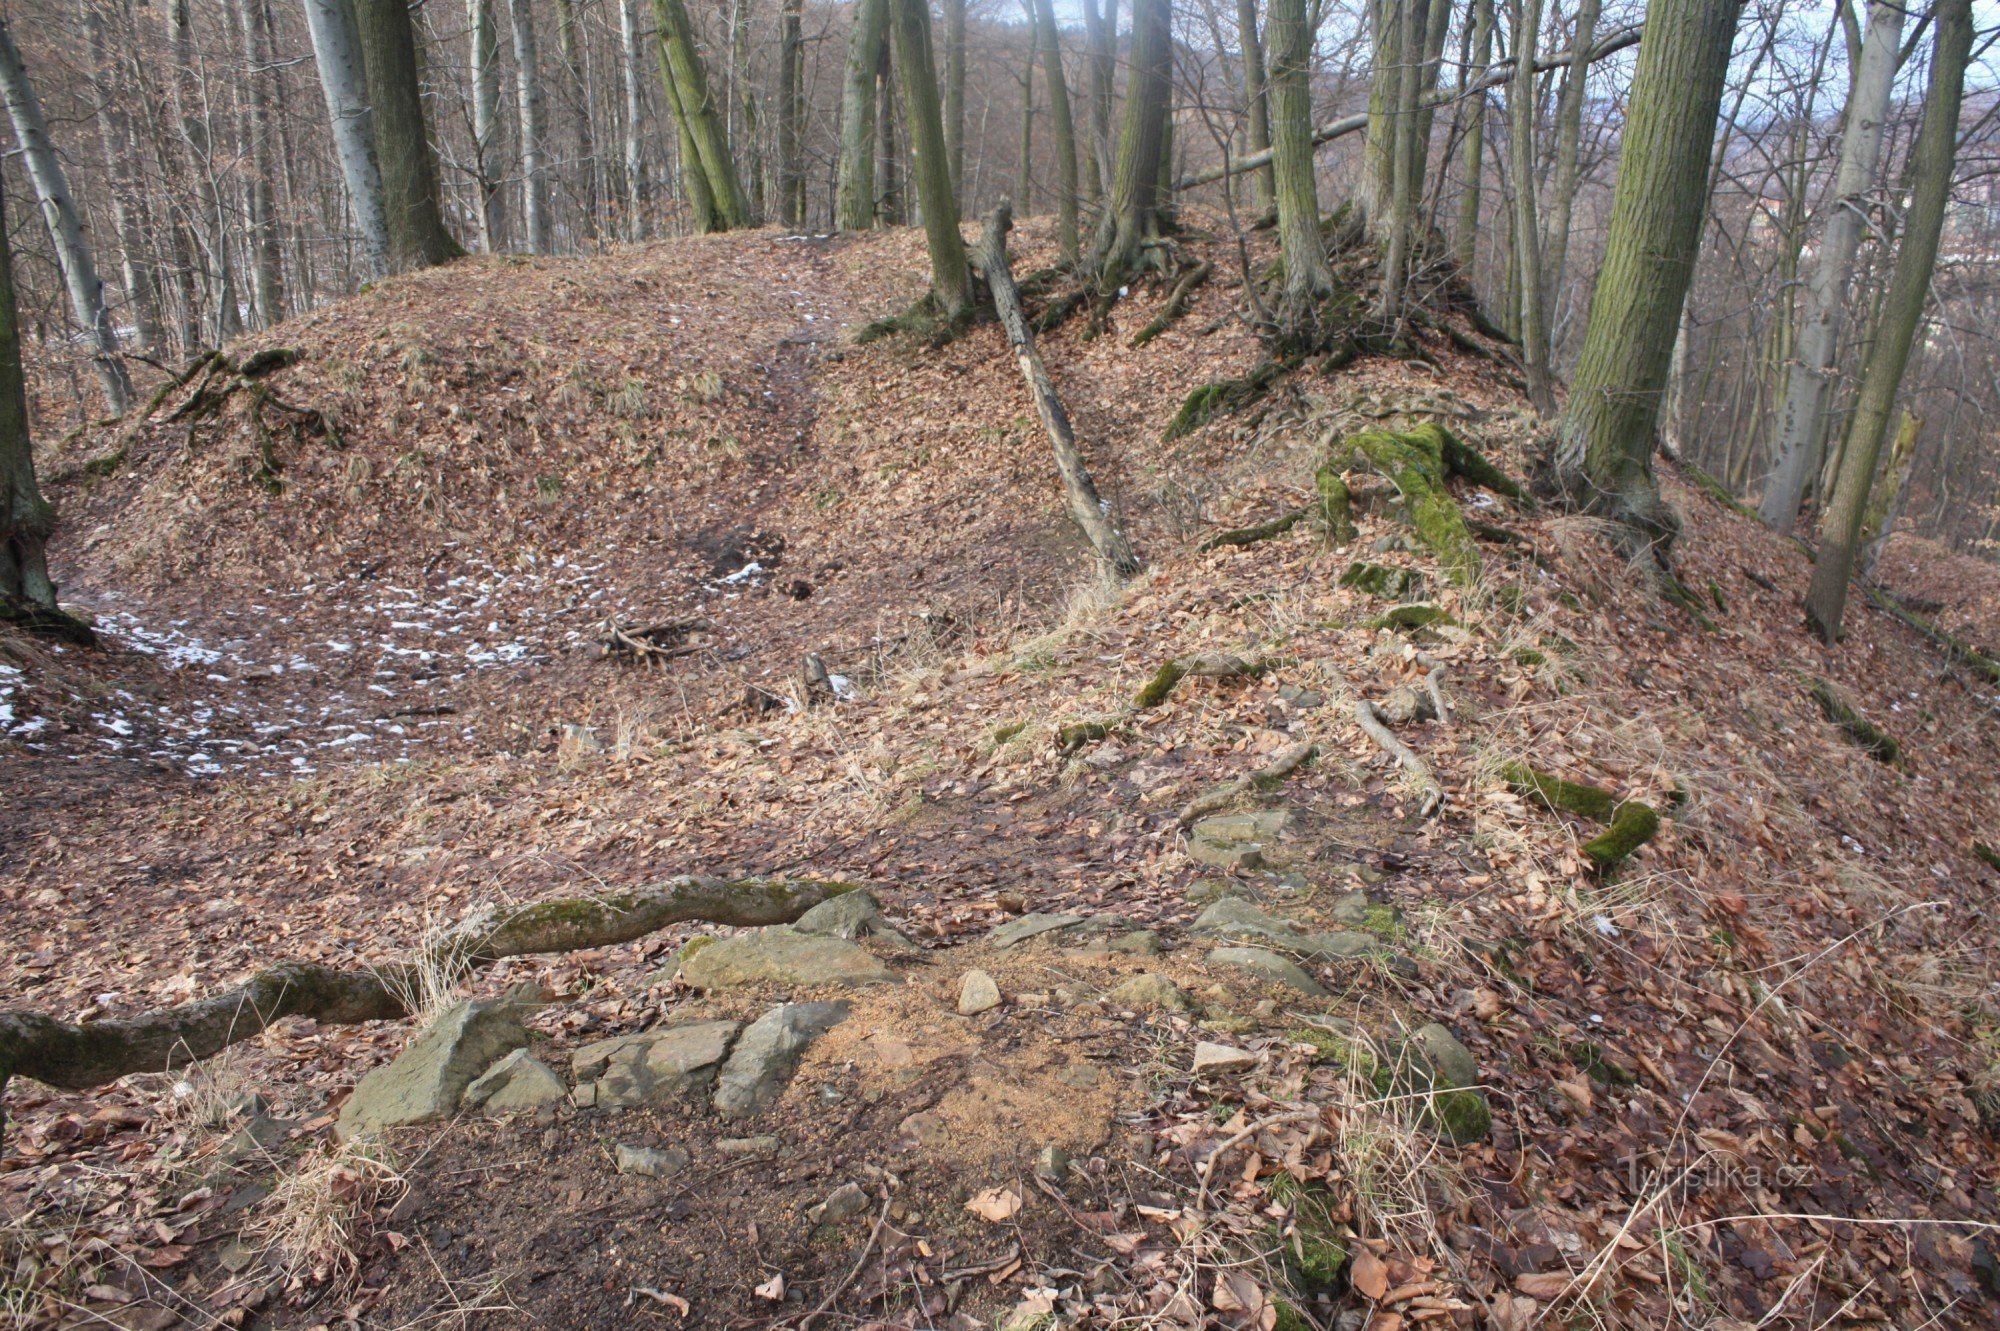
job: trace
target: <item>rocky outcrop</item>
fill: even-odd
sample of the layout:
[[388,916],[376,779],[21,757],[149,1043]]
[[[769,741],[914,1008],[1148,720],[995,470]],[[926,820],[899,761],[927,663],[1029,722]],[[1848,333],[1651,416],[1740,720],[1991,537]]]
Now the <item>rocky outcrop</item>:
[[650,1030],[580,1047],[572,1056],[572,1071],[577,1083],[575,1098],[580,1107],[625,1108],[694,1098],[708,1089],[728,1054],[741,1025],[733,1021],[716,1021]]
[[521,1021],[522,1005],[511,999],[461,1001],[433,1021],[389,1064],[371,1071],[355,1088],[336,1123],[336,1135],[344,1141],[396,1127],[441,1120],[456,1112],[468,1087],[484,1071],[506,1055],[526,1047],[530,1036]]
[[776,1099],[789,1081],[805,1048],[816,1038],[849,1015],[851,1008],[844,1002],[782,1004],[769,1010],[743,1032],[722,1068],[712,1101],[717,1111],[726,1116],[737,1117],[756,1113]]

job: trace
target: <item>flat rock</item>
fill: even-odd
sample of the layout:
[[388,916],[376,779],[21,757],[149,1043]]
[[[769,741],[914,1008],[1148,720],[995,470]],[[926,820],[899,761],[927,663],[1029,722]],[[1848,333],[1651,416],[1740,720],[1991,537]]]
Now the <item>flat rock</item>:
[[836,1224],[864,1213],[870,1208],[868,1195],[859,1184],[850,1181],[837,1188],[823,1201],[808,1210],[807,1218],[814,1223]]
[[623,1108],[695,1098],[711,1084],[741,1026],[735,1021],[712,1021],[641,1032],[583,1046],[572,1054],[572,1071],[578,1084],[575,1099],[580,1106]]
[[722,1138],[715,1141],[715,1148],[719,1153],[734,1158],[763,1157],[777,1154],[781,1146],[780,1139],[773,1135],[760,1135],[743,1138]]
[[1010,948],[1035,937],[1053,932],[1072,929],[1085,923],[1084,917],[1072,915],[1040,913],[1025,914],[998,926],[989,933],[988,941],[997,948]]
[[1241,898],[1223,898],[1207,907],[1191,928],[1195,934],[1241,942],[1261,943],[1298,955],[1328,958],[1357,958],[1381,951],[1381,941],[1368,933],[1356,932],[1307,933],[1293,921],[1268,913],[1254,903]]
[[281,1144],[296,1125],[296,1121],[271,1117],[260,1110],[252,1115],[217,1151],[217,1158],[229,1163],[238,1163],[269,1154]]
[[873,937],[896,951],[919,951],[917,945],[887,922],[882,913],[879,900],[867,889],[855,889],[839,893],[807,911],[791,927],[798,933],[849,940]]
[[1268,843],[1277,840],[1293,826],[1295,816],[1288,810],[1277,809],[1213,815],[1196,822],[1191,829],[1193,835],[1224,843]]
[[999,1006],[1003,1000],[996,981],[987,973],[981,970],[973,970],[966,973],[962,981],[956,1010],[963,1015],[977,1015]]
[[1420,1027],[1411,1034],[1409,1043],[1420,1051],[1433,1069],[1439,1082],[1453,1088],[1466,1088],[1478,1085],[1480,1078],[1476,1059],[1449,1029],[1442,1024],[1433,1022]]
[[462,1103],[468,1108],[477,1108],[496,1116],[529,1111],[560,1103],[567,1098],[568,1088],[562,1078],[523,1049],[515,1050],[483,1072],[466,1090]]
[[1194,1074],[1236,1072],[1255,1067],[1259,1061],[1259,1055],[1254,1052],[1235,1047],[1212,1042],[1197,1042],[1192,1067]]
[[1219,842],[1200,836],[1193,836],[1190,841],[1187,854],[1194,862],[1210,868],[1247,871],[1263,868],[1267,863],[1261,845],[1252,843]]
[[703,990],[763,983],[807,987],[850,987],[900,982],[900,977],[881,961],[850,940],[801,933],[784,925],[739,934],[706,946],[685,962],[680,973],[687,983]]
[[615,1162],[618,1173],[651,1178],[667,1178],[684,1170],[691,1161],[688,1153],[678,1147],[656,1148],[620,1143],[615,1147]]
[[366,1074],[348,1099],[336,1125],[336,1135],[342,1142],[394,1127],[442,1120],[455,1112],[466,1089],[480,1073],[508,1053],[526,1046],[530,1037],[520,1018],[522,1007],[509,999],[461,1001],[442,1014],[390,1063]]
[[741,1033],[720,1072],[713,1100],[715,1109],[726,1116],[741,1116],[758,1112],[776,1099],[790,1080],[802,1052],[815,1039],[848,1016],[851,1009],[846,1002],[788,1003],[773,1007]]
[[1108,996],[1113,1003],[1135,1010],[1158,1010],[1185,1012],[1192,1009],[1193,1003],[1186,993],[1165,976],[1150,973],[1128,977],[1112,989]]
[[1314,997],[1326,997],[1327,991],[1292,960],[1269,950],[1250,947],[1225,947],[1214,949],[1208,954],[1207,961],[1212,966],[1228,966],[1247,971],[1285,985],[1303,994]]

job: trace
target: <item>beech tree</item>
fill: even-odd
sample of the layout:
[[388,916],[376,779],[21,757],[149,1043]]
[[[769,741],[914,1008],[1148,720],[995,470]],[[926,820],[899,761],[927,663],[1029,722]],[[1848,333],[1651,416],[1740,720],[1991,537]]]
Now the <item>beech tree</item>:
[[683,179],[697,232],[715,232],[750,225],[749,207],[739,179],[725,128],[712,96],[706,69],[683,0],[653,0],[659,32],[662,79],[681,142]]
[[887,38],[889,0],[855,0],[847,49],[841,108],[841,131],[834,225],[844,230],[862,230],[873,226],[877,220],[876,147],[877,78]]
[[912,159],[912,168],[925,228],[931,268],[930,305],[946,327],[957,326],[971,314],[972,296],[967,250],[959,229],[959,214],[951,183],[931,37],[928,0],[889,0],[895,35],[895,49]]
[[1171,94],[1172,65],[1171,8],[1167,0],[1133,0],[1129,79],[1111,197],[1099,228],[1094,265],[1101,291],[1115,291],[1135,268],[1144,242],[1156,234],[1160,179],[1163,169]]
[[[389,272],[393,261],[384,186],[376,148],[372,109],[363,70],[360,38],[348,0],[306,0],[304,5],[332,136],[350,210],[361,237],[364,273],[371,278]],[[488,212],[488,227],[494,214]]]
[[1583,345],[1554,441],[1553,474],[1573,505],[1622,523],[1630,544],[1664,562],[1678,524],[1660,497],[1651,468],[1659,403],[1665,387],[1681,312],[1697,253],[1706,203],[1709,159],[1742,0],[1651,0],[1630,95],[1609,228]]
[[49,611],[56,608],[56,591],[48,572],[45,547],[55,514],[37,486],[25,391],[11,253],[5,216],[4,196],[0,194],[0,595]]
[[549,250],[550,230],[544,171],[544,98],[531,0],[509,0],[516,72],[517,119],[523,187],[523,212],[524,238],[529,254],[543,254]]
[[1275,196],[1285,275],[1283,320],[1287,335],[1309,341],[1317,334],[1320,307],[1332,291],[1333,280],[1321,231],[1312,144],[1310,70],[1313,37],[1308,18],[1306,0],[1270,0],[1268,27],[1271,60],[1269,74],[1271,155],[1275,174]]
[[353,0],[362,66],[365,75],[376,156],[379,165],[390,268],[400,271],[442,264],[465,253],[446,229],[441,210],[437,166],[423,109],[413,25],[405,0]]

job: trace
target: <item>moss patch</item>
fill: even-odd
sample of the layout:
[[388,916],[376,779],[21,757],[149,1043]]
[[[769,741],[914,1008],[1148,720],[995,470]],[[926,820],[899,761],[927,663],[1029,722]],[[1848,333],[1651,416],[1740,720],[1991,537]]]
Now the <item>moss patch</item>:
[[1363,561],[1357,561],[1350,564],[1340,577],[1339,584],[1344,587],[1354,588],[1382,599],[1409,598],[1421,595],[1424,582],[1422,574],[1414,570],[1396,568]]
[[1450,614],[1438,606],[1426,603],[1413,603],[1395,607],[1376,618],[1367,622],[1366,626],[1373,628],[1390,628],[1408,631],[1432,627],[1438,625],[1456,626],[1457,622]]
[[1186,673],[1185,666],[1179,660],[1170,660],[1159,667],[1155,674],[1135,697],[1134,705],[1141,709],[1151,708],[1164,702],[1172,693]]
[[1619,801],[1610,791],[1583,783],[1573,782],[1542,772],[1524,763],[1515,762],[1504,765],[1500,772],[1511,789],[1525,797],[1534,798],[1552,810],[1568,812],[1607,824],[1606,830],[1582,846],[1583,851],[1598,871],[1607,871],[1623,861],[1657,833],[1660,820],[1657,811],[1641,801]]
[[1825,680],[1813,680],[1810,691],[1825,718],[1841,730],[1854,745],[1886,765],[1903,767],[1899,742],[1856,710]]

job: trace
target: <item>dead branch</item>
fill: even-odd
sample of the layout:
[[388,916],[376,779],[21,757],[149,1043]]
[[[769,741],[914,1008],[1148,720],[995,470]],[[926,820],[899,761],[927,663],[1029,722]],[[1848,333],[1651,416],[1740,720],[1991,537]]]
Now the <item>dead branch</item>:
[[699,651],[698,636],[713,626],[706,617],[687,620],[673,621],[642,628],[622,626],[607,622],[606,635],[598,647],[599,657],[657,664]]
[[1239,797],[1255,790],[1272,788],[1280,784],[1317,754],[1317,746],[1310,742],[1302,742],[1279,749],[1263,767],[1238,777],[1224,786],[1197,798],[1182,810],[1179,819],[1182,826],[1186,826],[1209,814],[1225,807]]
[[1112,523],[1076,443],[1070,419],[1035,345],[1006,256],[1006,236],[1011,227],[1011,207],[1005,200],[991,214],[974,258],[991,288],[998,313],[1053,449],[1070,511],[1103,565],[1119,579],[1130,577],[1143,567],[1123,533]]
[[1374,704],[1366,700],[1358,700],[1355,709],[1356,720],[1363,732],[1394,758],[1400,766],[1416,780],[1423,792],[1419,813],[1426,818],[1435,813],[1445,801],[1445,793],[1428,766],[1392,733]]

